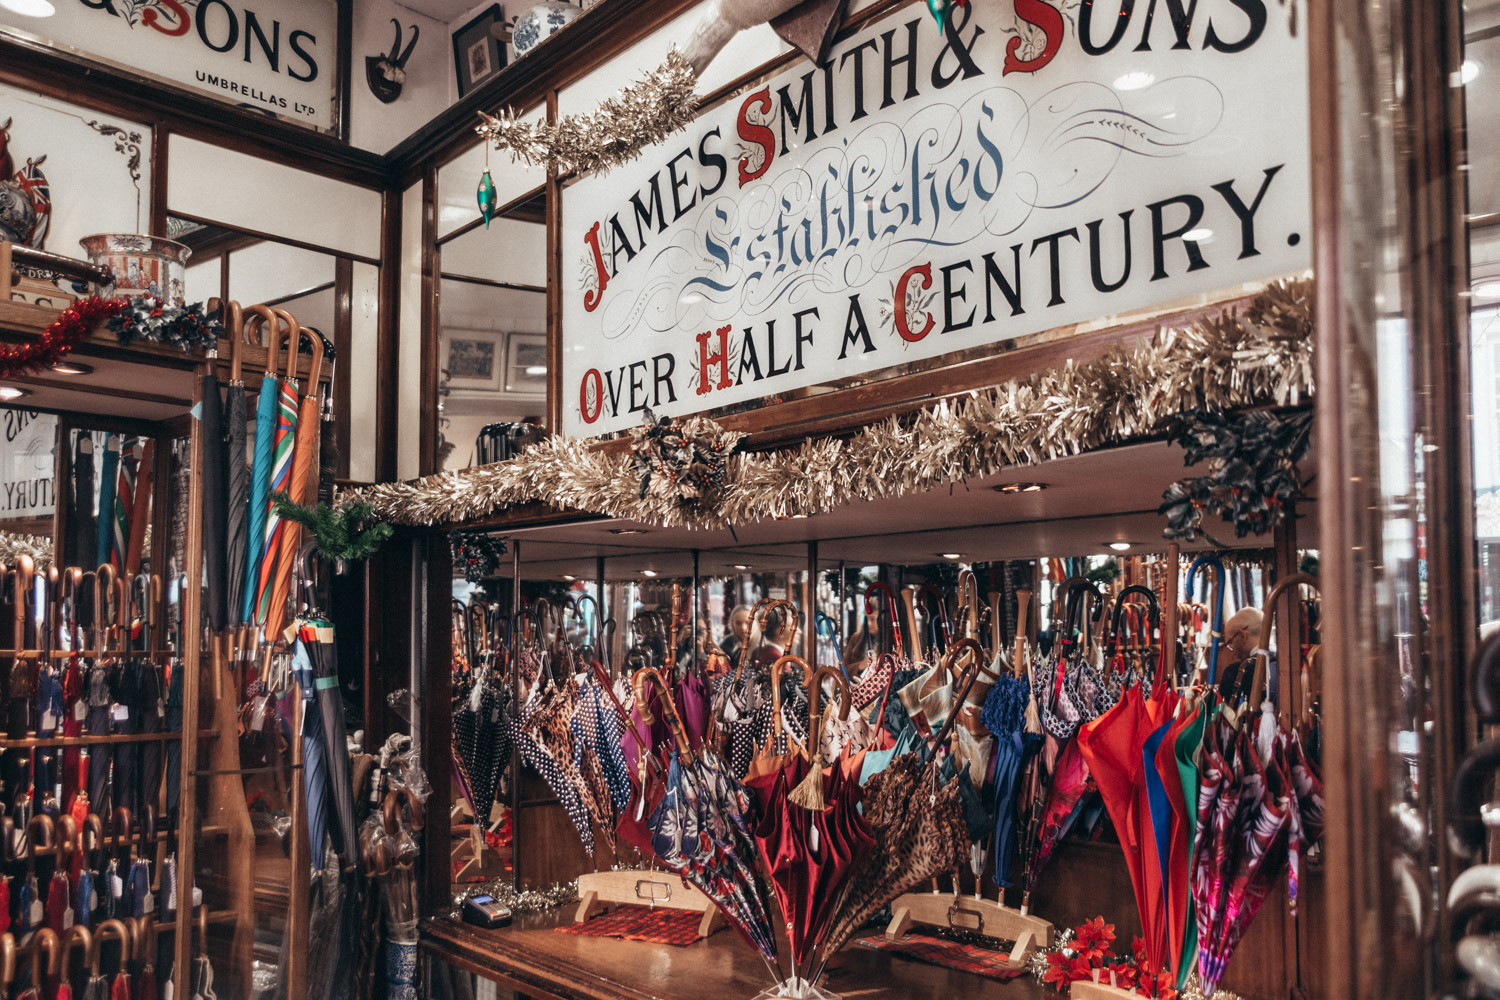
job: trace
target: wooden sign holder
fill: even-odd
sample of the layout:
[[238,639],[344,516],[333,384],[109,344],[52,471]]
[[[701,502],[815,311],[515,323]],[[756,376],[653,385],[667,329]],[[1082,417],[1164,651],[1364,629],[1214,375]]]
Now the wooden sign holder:
[[574,923],[584,923],[591,917],[623,904],[644,905],[703,913],[697,931],[699,938],[706,938],[726,923],[718,907],[702,892],[676,875],[668,872],[645,870],[618,870],[583,874],[578,877],[579,903],[574,916]]
[[1074,1000],[1140,1000],[1142,995],[1124,987],[1114,986],[1104,983],[1098,983],[1087,980],[1079,980],[1071,984],[1070,995]]
[[1054,927],[1049,921],[1005,906],[999,902],[976,896],[929,893],[907,893],[892,903],[893,918],[885,932],[887,941],[894,941],[905,935],[915,924],[969,932],[1014,942],[1007,965],[1012,968],[1024,968],[1033,949],[1051,947]]

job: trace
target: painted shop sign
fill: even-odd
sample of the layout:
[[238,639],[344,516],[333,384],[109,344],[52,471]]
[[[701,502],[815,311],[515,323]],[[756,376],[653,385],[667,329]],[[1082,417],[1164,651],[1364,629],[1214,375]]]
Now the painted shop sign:
[[1017,345],[1046,331],[1310,267],[1306,38],[1292,35],[1286,8],[1263,0],[996,0],[954,9],[955,23],[942,35],[922,4],[905,7],[839,43],[819,67],[803,62],[701,116],[694,126],[623,169],[577,181],[565,191],[563,411],[567,433],[588,436],[633,427],[647,407],[676,417],[1004,341]]
[[0,408],[0,519],[44,517],[52,515],[54,508],[54,457],[57,435],[58,417],[30,410]]
[[48,18],[23,17],[0,8],[0,23],[39,37],[43,40],[253,109],[323,129],[331,129],[336,9],[332,0],[53,0],[57,12]]

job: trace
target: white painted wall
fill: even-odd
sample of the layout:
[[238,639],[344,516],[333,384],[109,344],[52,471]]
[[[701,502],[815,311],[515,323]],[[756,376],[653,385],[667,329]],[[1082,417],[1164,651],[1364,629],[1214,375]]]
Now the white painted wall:
[[[382,154],[415,132],[450,105],[456,96],[449,25],[390,0],[360,0],[354,12],[350,120],[350,144]],[[366,57],[388,54],[395,36],[391,18],[398,18],[402,26],[403,50],[410,41],[413,24],[420,29],[419,39],[405,68],[406,79],[401,96],[390,105],[379,102],[366,82]]]

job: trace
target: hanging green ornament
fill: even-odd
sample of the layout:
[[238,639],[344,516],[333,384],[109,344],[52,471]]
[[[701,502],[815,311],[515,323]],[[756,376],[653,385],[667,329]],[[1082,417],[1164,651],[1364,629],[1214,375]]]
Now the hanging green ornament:
[[498,208],[498,194],[488,169],[486,168],[480,179],[477,191],[477,201],[487,229]]
[[938,25],[940,34],[945,32],[948,15],[955,4],[954,0],[927,0],[928,6]]

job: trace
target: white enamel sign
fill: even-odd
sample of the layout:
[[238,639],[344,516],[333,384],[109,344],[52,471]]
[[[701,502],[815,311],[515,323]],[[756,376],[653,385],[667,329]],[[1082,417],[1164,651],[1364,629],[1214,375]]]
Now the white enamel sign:
[[768,82],[733,97],[628,167],[577,181],[564,191],[564,425],[570,435],[589,436],[636,426],[646,410],[680,416],[991,344],[1018,345],[1042,332],[1310,267],[1306,42],[1292,31],[1288,8],[1267,0],[1110,0],[1056,5],[1040,0],[972,0],[943,34],[922,4],[906,5],[839,43],[819,67],[800,60]]
[[333,0],[52,0],[56,13],[47,17],[28,17],[0,8],[0,23],[55,44],[253,109],[323,129],[331,128],[334,84],[336,6]]

